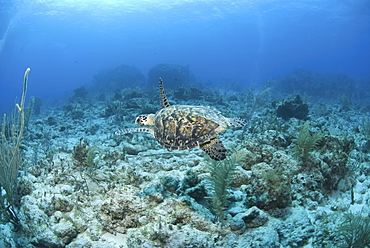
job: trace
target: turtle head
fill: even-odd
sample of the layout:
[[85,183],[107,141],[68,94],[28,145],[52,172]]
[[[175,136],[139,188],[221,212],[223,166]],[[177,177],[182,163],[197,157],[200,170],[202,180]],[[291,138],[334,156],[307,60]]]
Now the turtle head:
[[141,115],[136,118],[135,123],[136,124],[140,126],[153,126],[154,124],[154,116],[156,115],[152,114],[148,114],[150,115]]

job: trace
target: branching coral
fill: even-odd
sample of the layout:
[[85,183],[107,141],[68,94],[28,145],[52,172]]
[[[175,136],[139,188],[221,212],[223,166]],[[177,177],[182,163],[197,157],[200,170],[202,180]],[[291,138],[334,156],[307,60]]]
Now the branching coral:
[[0,191],[0,207],[2,211],[1,219],[7,219],[13,223],[16,228],[20,224],[15,209],[17,198],[18,170],[21,165],[23,160],[20,151],[20,146],[25,124],[25,100],[27,88],[28,74],[30,70],[28,67],[24,75],[23,89],[21,103],[16,105],[18,112],[18,116],[13,117],[10,124],[8,126],[6,116],[4,113],[3,125],[2,123],[1,134],[0,161],[0,186],[4,189],[6,193],[5,197],[1,195],[1,188]]

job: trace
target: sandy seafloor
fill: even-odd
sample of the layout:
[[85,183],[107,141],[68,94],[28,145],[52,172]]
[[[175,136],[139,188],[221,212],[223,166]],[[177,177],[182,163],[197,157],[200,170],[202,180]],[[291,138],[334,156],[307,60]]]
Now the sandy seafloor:
[[[234,247],[346,247],[344,226],[351,228],[345,216],[351,213],[362,220],[369,222],[369,141],[362,125],[368,109],[364,106],[335,99],[331,101],[302,95],[303,101],[309,105],[309,129],[311,135],[319,131],[324,135],[304,161],[295,152],[300,131],[305,121],[294,118],[286,120],[276,116],[276,107],[286,98],[268,91],[259,90],[240,93],[205,90],[188,100],[176,98],[173,91],[166,90],[171,104],[207,105],[217,109],[228,117],[241,117],[248,121],[247,127],[239,128],[229,128],[218,137],[231,152],[239,152],[243,157],[243,162],[237,166],[228,190],[226,214],[226,220],[220,222],[215,215],[206,181],[212,164],[207,155],[199,148],[183,151],[169,151],[161,147],[150,134],[135,133],[122,136],[113,135],[116,130],[127,127],[135,127],[134,120],[138,114],[154,112],[160,109],[159,96],[153,92],[149,93],[136,89],[126,89],[122,93],[99,98],[90,94],[82,97],[71,97],[62,104],[55,106],[43,104],[40,114],[32,116],[23,139],[23,148],[25,163],[22,168],[20,181],[22,196],[19,212],[22,229],[13,233],[11,223],[0,224],[0,247]],[[81,148],[89,158],[79,158],[76,146]]]

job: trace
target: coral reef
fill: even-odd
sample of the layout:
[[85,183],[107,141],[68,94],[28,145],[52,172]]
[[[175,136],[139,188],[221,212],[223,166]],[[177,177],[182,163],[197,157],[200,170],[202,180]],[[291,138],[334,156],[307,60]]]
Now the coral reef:
[[367,86],[356,83],[352,78],[344,74],[327,74],[315,72],[301,68],[300,69],[296,69],[290,73],[282,76],[276,79],[276,85],[275,83],[276,90],[285,94],[291,94],[304,93],[310,96],[324,98],[328,100],[337,99],[339,96],[346,101],[351,105],[353,99],[357,98],[366,99],[366,96]]
[[119,65],[119,66],[101,71],[94,75],[94,79],[93,90],[97,92],[103,93],[110,93],[118,91],[133,86],[143,88],[146,86],[146,79],[144,75],[136,68],[132,66],[126,65]]
[[[43,106],[39,114],[31,114],[19,150],[24,158],[17,171],[17,203],[15,207],[19,224],[3,218],[0,224],[0,247],[242,247],[366,247],[368,241],[370,185],[367,121],[364,108],[356,110],[352,103],[345,110],[343,103],[308,97],[303,104],[310,106],[310,122],[296,117],[283,119],[276,115],[277,101],[273,87],[268,83],[259,91],[254,88],[246,92],[228,91],[222,88],[212,91],[191,87],[173,88],[169,95],[175,96],[176,103],[192,105],[196,104],[215,107],[226,116],[246,118],[249,122],[243,129],[229,129],[221,134],[225,147],[232,148],[228,160],[212,164],[202,150],[167,151],[148,135],[129,134],[118,139],[113,132],[122,126],[133,127],[135,118],[139,113],[152,113],[160,108],[158,94],[138,87],[105,92],[104,96],[91,100],[91,95],[98,93],[92,88],[86,88],[87,94],[79,90],[60,107]],[[1,199],[5,199],[7,192],[2,182]],[[8,141],[12,133],[3,132]],[[13,127],[8,123],[2,124],[3,128]],[[101,80],[110,76],[102,72]],[[3,210],[9,206],[7,199],[3,206]]]
[[277,109],[276,111],[277,115],[285,120],[287,120],[294,117],[295,118],[304,120],[308,119],[308,111],[309,113],[308,105],[302,101],[300,96],[298,95],[296,97],[283,101],[279,106],[278,104]]

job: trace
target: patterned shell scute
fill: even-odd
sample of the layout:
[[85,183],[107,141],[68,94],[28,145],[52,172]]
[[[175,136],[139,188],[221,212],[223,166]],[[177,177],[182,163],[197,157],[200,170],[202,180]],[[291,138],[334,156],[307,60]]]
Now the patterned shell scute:
[[154,121],[154,134],[159,143],[170,150],[184,150],[196,147],[204,143],[217,136],[226,129],[227,125],[226,118],[220,114],[220,112],[211,108],[203,106],[179,105],[172,105],[157,112]]

